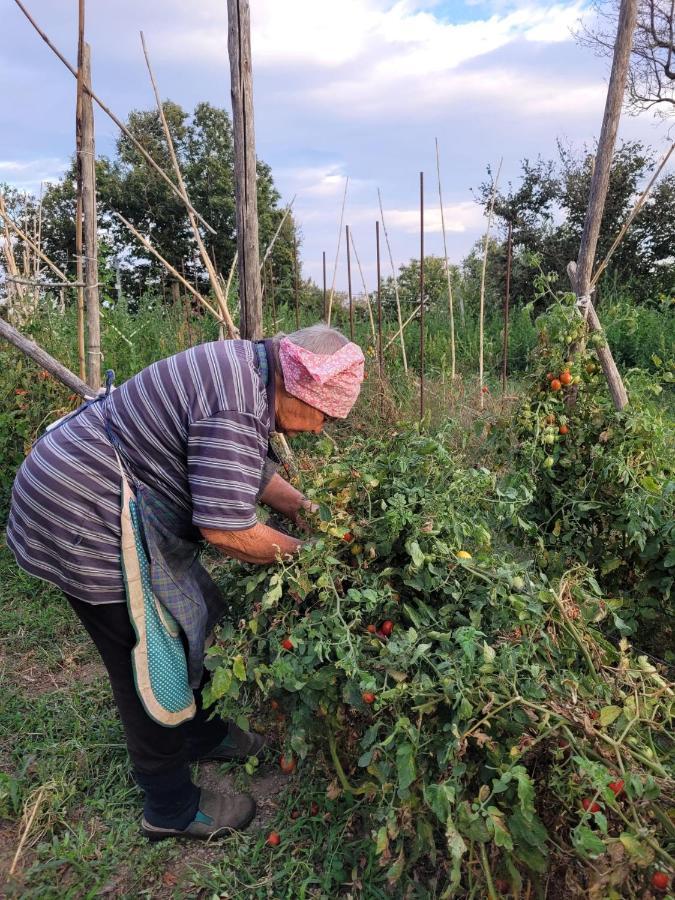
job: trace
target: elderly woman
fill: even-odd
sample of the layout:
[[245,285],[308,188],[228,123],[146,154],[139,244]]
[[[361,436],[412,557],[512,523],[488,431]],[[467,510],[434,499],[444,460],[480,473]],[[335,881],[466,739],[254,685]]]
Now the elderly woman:
[[363,354],[338,331],[318,324],[282,338],[257,343],[240,340],[207,343],[151,365],[98,402],[91,403],[46,433],[23,463],[14,484],[7,539],[20,567],[60,588],[94,642],[107,669],[137,782],[145,794],[142,830],[151,840],[180,835],[204,838],[249,825],[256,806],[250,795],[223,796],[193,784],[188,763],[199,759],[242,760],[261,753],[264,739],[204,711],[199,694],[207,679],[203,669],[205,639],[225,610],[223,598],[198,560],[198,544],[203,538],[230,557],[263,566],[297,550],[301,541],[256,521],[256,503],[261,502],[298,525],[310,502],[276,473],[268,444],[270,433],[320,432],[327,418],[346,418],[358,395],[363,377]]

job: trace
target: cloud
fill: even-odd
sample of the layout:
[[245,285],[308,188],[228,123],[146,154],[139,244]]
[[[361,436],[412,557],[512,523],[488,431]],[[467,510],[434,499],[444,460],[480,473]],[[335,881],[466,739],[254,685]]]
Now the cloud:
[[41,183],[55,181],[59,179],[68,167],[70,161],[56,157],[16,160],[0,160],[0,181],[6,180],[10,182],[12,186],[21,191],[29,191],[33,193],[39,193]]

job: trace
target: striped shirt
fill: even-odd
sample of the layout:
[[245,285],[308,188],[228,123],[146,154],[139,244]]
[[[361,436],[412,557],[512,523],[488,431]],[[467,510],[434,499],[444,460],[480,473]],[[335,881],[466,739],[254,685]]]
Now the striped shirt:
[[19,565],[27,572],[48,581],[74,597],[89,603],[125,602],[120,555],[120,468],[105,430],[106,418],[134,477],[176,505],[195,526],[226,530],[243,530],[256,524],[256,499],[260,489],[268,448],[271,403],[261,375],[255,346],[249,341],[221,341],[201,345],[152,365],[124,383],[102,403],[95,404],[51,432],[36,444],[15,477],[6,540]]

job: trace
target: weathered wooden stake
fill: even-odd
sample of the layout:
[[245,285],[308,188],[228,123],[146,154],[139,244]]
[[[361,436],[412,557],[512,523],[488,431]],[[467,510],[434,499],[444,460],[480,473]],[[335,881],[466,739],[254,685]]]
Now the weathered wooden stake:
[[503,341],[502,368],[502,393],[505,394],[507,385],[508,363],[509,316],[510,290],[510,286],[512,259],[512,222],[508,221],[507,248],[506,281],[505,289],[504,310]]
[[382,324],[381,276],[380,232],[379,228],[380,224],[378,219],[375,224],[376,242],[376,260],[377,282],[377,304],[378,334],[377,340],[380,387],[382,392],[382,386],[383,372],[384,368],[383,363]]
[[75,239],[77,294],[77,335],[79,374],[81,379],[86,379],[85,334],[84,262],[83,255],[83,179],[82,116],[84,85],[84,42],[85,8],[84,0],[79,0],[78,17],[77,85],[76,98],[76,198]]
[[[602,328],[590,298],[592,272],[608,188],[613,155],[628,73],[633,36],[637,14],[637,0],[621,0],[613,60],[603,120],[591,183],[589,199],[579,253],[575,269],[567,268],[571,275],[572,286],[580,301],[580,311],[591,330],[602,333]],[[623,409],[628,402],[628,396],[609,347],[605,344],[597,349],[597,354],[606,377],[614,405],[617,410]]]
[[323,282],[323,318],[326,319],[327,311],[327,292],[326,269],[326,254],[325,249],[322,254]]
[[238,255],[239,259],[240,331],[243,339],[256,340],[262,339],[262,299],[260,271],[257,198],[257,165],[255,143],[250,26],[250,9],[248,0],[227,0],[228,18],[228,49],[230,64],[235,166],[235,189]]
[[351,266],[350,241],[350,235],[349,226],[345,225],[346,239],[347,268],[348,284],[349,319],[350,327],[350,338],[353,342],[354,335],[353,314],[353,300],[352,289]]
[[85,42],[83,50],[82,140],[80,154],[82,161],[82,208],[83,214],[85,303],[87,328],[86,367],[88,384],[96,391],[101,385],[101,346],[98,277],[97,211],[96,194],[95,145],[93,103],[89,91],[91,85],[91,58],[89,45]]
[[492,222],[498,182],[502,163],[501,158],[499,164],[493,185],[493,189],[489,207],[488,218],[485,236],[480,288],[479,321],[479,386],[480,408],[483,409],[484,405],[483,380],[484,376],[484,325],[485,293],[489,240],[490,231]]
[[424,417],[425,408],[424,401],[424,355],[425,351],[424,336],[424,329],[425,325],[424,316],[424,177],[423,172],[420,172],[420,422]]
[[456,375],[455,325],[454,324],[454,308],[452,291],[451,276],[448,261],[446,230],[445,224],[440,167],[440,159],[438,139],[435,139],[439,202],[441,217],[444,254],[444,263],[447,281],[448,297],[448,303],[450,327],[451,372],[451,378],[453,383]]

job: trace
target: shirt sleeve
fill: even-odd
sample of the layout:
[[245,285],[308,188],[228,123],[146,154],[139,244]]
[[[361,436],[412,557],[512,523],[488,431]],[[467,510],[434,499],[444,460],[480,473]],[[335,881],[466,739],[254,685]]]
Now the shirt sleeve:
[[256,525],[256,500],[260,487],[268,445],[267,432],[260,420],[253,415],[234,411],[223,411],[192,423],[188,436],[188,475],[193,507],[192,520],[195,526],[225,530],[242,530]]

